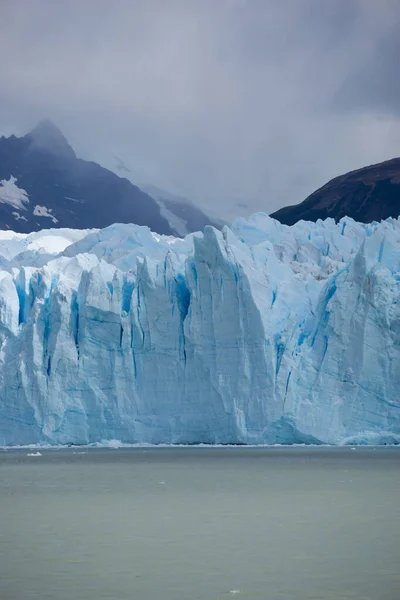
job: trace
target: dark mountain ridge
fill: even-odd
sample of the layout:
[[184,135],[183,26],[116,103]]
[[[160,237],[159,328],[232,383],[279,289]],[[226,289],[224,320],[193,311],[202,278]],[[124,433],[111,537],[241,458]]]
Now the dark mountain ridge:
[[[120,177],[96,163],[77,158],[75,153],[59,129],[49,121],[44,121],[23,137],[0,137],[0,229],[11,229],[18,232],[25,233],[52,226],[74,228],[102,228],[116,222],[146,225],[158,233],[171,235],[175,233],[167,221],[161,214],[159,205],[154,199],[134,185],[127,179]],[[12,199],[24,189],[29,200],[19,203]]]
[[314,221],[331,217],[337,221],[345,216],[349,216],[358,221],[367,223],[392,217],[397,218],[400,214],[400,158],[394,158],[387,161],[358,169],[334,178],[309,196],[300,204],[283,208],[270,215],[284,224],[291,225],[300,220]]

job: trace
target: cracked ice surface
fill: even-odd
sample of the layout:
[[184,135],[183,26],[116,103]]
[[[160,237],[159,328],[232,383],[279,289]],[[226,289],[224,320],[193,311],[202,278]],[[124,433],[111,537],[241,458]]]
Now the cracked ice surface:
[[0,231],[0,444],[71,443],[82,444],[109,440],[150,443],[389,443],[400,439],[400,302],[400,221],[393,219],[364,226],[348,218],[284,226],[261,213],[247,220],[240,219],[220,232],[211,227],[182,239],[156,235],[147,228],[133,225],[114,225],[102,230],[46,230],[26,235]]

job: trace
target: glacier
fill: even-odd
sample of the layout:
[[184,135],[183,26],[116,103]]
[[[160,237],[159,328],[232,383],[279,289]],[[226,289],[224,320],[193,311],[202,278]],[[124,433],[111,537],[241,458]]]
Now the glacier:
[[332,219],[288,227],[259,212],[247,220],[240,219],[219,231],[210,226],[183,239],[154,234],[146,227],[118,223],[102,230],[49,229],[27,235],[0,231],[0,445],[49,444],[88,444],[107,440],[156,444],[392,443],[400,441],[400,221],[395,219],[364,225],[345,217],[338,224]]

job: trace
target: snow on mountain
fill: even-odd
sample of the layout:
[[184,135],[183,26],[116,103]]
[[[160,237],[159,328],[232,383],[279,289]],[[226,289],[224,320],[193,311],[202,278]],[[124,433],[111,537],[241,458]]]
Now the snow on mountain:
[[[183,237],[191,232],[203,230],[206,225],[223,226],[215,219],[211,219],[196,206],[184,198],[169,193],[153,186],[149,193],[138,188],[135,183],[93,162],[80,159],[56,125],[45,119],[24,137],[0,137],[0,228],[13,230],[23,233],[40,230],[44,227],[55,225],[65,228],[105,227],[115,222],[144,225],[161,234],[168,234]],[[114,156],[112,162],[116,161],[115,170],[130,175],[130,170],[119,157]]]
[[185,198],[161,189],[153,185],[146,185],[142,188],[156,201],[160,208],[160,212],[169,224],[172,230],[178,235],[182,237],[196,231],[202,231],[207,225],[211,225],[220,230],[225,223],[215,218],[212,218],[204,213],[200,208]]
[[27,192],[16,185],[17,179],[11,175],[8,180],[4,179],[0,181],[0,203],[7,204],[15,208],[22,210],[26,210],[26,206],[29,202],[29,198]]
[[184,237],[191,232],[189,228],[186,220],[181,217],[177,215],[168,208],[162,200],[155,198],[156,201],[160,207],[160,212],[162,216],[167,220],[170,226],[179,236]]
[[33,211],[33,215],[36,216],[50,218],[54,224],[58,224],[58,220],[52,213],[52,209],[48,209],[48,208],[44,206],[36,205]]
[[66,228],[106,227],[114,222],[135,223],[148,226],[162,234],[174,234],[166,219],[162,217],[158,203],[151,197],[125,178],[121,177],[95,163],[78,158],[61,131],[49,121],[43,121],[23,137],[0,137],[0,228],[14,230],[24,233],[40,230],[44,227],[54,224]]
[[114,225],[97,231],[51,230],[28,235],[1,232],[0,242],[0,444],[57,443],[81,444],[106,440],[152,443],[388,443],[400,440],[400,303],[400,221],[395,219],[364,225],[347,218],[284,226],[261,213],[219,231],[211,227],[182,239],[152,233],[146,226]]

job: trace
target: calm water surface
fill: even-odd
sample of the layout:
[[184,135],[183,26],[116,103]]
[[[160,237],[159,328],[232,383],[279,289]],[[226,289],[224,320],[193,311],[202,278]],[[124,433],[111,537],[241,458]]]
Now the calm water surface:
[[87,600],[223,600],[231,597],[255,600],[301,600],[305,599],[400,600],[400,448],[237,448],[166,448],[41,450],[43,456],[26,456],[36,450],[0,451],[0,600]]

